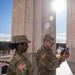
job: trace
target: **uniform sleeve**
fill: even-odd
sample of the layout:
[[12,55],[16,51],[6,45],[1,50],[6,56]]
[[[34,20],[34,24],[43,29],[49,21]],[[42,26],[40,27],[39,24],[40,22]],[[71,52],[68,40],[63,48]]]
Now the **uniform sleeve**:
[[48,62],[50,61],[48,60],[44,58],[45,59],[40,58],[39,61],[39,62],[42,68],[43,67],[44,67],[49,70],[53,70],[57,67],[56,62],[57,61],[52,61]]
[[60,57],[58,60],[58,63],[59,67],[61,63],[65,61],[66,60],[62,60]]
[[39,55],[37,53],[36,60],[37,58],[37,63],[39,66],[40,67],[44,67],[48,69],[49,70],[53,70],[60,66],[60,65],[62,62],[62,60],[61,59],[57,59],[55,55],[52,53],[51,54],[51,58],[50,55],[48,55],[41,57],[42,55],[39,57]]
[[[42,54],[44,53],[41,52],[37,52],[36,55],[37,66],[40,68],[43,67],[47,67],[47,64],[49,64],[49,62],[45,57],[44,58]],[[40,53],[41,53],[41,54],[40,55]]]
[[22,56],[21,55],[21,59],[18,61],[17,66],[17,71],[16,69],[17,73],[15,74],[20,75],[33,75],[32,66],[30,62],[26,57]]
[[[15,58],[14,57],[11,61],[7,71],[7,75],[16,75],[15,68],[16,70],[15,63],[16,62],[17,62]],[[13,63],[13,61],[14,61],[14,62]]]
[[[25,57],[26,60],[25,61],[28,67],[28,70],[29,74],[27,75],[33,75],[34,70],[30,61]],[[25,74],[24,73],[24,75],[25,75]]]
[[59,67],[60,67],[60,65],[63,61],[61,58],[60,59],[56,59],[51,62],[50,63],[46,65],[46,68],[50,70],[53,70]]

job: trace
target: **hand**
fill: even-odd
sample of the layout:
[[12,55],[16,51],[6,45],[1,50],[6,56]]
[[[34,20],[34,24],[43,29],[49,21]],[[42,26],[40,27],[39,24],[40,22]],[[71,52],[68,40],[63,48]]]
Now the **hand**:
[[64,53],[61,57],[62,61],[63,60],[67,59],[70,55],[69,52],[66,54],[65,55],[65,51]]

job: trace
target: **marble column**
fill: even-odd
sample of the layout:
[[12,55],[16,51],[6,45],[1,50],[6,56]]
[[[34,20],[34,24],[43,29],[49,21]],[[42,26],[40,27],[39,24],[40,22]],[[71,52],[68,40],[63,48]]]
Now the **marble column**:
[[68,61],[73,62],[75,62],[75,0],[68,0],[67,3],[67,47],[71,48],[70,49],[70,56],[68,60]]

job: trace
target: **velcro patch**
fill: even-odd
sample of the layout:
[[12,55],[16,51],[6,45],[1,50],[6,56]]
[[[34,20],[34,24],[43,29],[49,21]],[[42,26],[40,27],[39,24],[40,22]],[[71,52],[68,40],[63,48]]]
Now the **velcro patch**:
[[44,53],[41,55],[42,56],[40,57],[44,59],[46,56],[46,54]]
[[22,63],[23,64],[18,65],[18,68],[21,70],[25,68],[26,68],[26,64]]

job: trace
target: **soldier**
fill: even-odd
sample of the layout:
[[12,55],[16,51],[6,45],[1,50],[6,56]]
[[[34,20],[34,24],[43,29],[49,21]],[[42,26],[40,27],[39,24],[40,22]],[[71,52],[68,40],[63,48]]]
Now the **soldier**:
[[9,67],[7,71],[7,75],[33,75],[32,72],[33,72],[31,63],[30,62],[24,55],[23,57],[23,53],[26,52],[29,46],[28,47],[28,43],[30,43],[30,42],[25,35],[16,35],[18,36],[13,36],[12,44],[11,42],[9,45],[9,46],[12,50],[15,49],[16,49],[15,53],[10,63]]
[[59,67],[62,62],[66,60],[64,59],[67,59],[69,57],[69,53],[65,55],[65,53],[58,59],[59,58],[55,58],[57,57],[53,54],[52,49],[51,49],[55,42],[54,39],[54,37],[49,34],[46,34],[43,40],[44,41],[44,45],[37,51],[36,56],[37,63],[38,69],[38,75],[56,75],[55,72],[56,68]]

